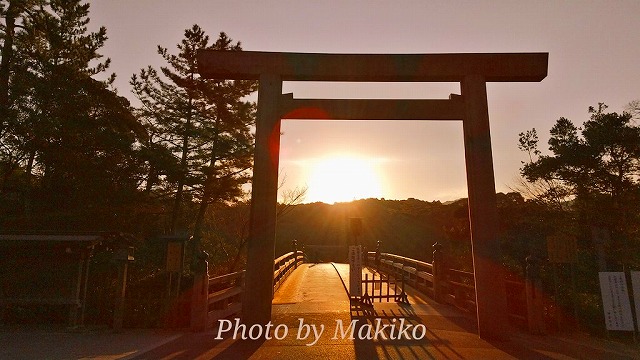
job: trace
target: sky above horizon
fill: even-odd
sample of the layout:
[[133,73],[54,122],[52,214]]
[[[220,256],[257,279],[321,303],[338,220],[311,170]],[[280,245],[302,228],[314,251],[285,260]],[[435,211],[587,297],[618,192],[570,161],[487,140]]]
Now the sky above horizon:
[[[559,117],[567,117],[579,126],[588,119],[588,107],[605,101],[611,111],[622,112],[629,102],[640,99],[640,21],[640,1],[456,1],[438,2],[416,1],[244,1],[94,0],[90,2],[90,30],[105,25],[109,39],[101,53],[112,60],[111,70],[117,74],[116,86],[120,95],[133,99],[128,81],[132,75],[150,64],[157,68],[164,65],[156,50],[158,44],[173,51],[187,29],[197,22],[214,41],[220,31],[242,44],[243,50],[328,53],[453,53],[476,52],[549,52],[548,77],[540,83],[487,83],[487,89],[497,192],[507,192],[518,183],[520,165],[526,156],[517,147],[519,133],[536,127],[543,151],[547,149],[548,131]],[[308,186],[307,201],[344,201],[360,197],[379,197],[389,199],[453,200],[467,195],[461,122],[415,121],[306,121],[282,120],[280,170],[286,181],[283,189]],[[298,98],[445,98],[460,91],[458,83],[342,83],[288,82],[283,85],[283,93],[291,92]]]

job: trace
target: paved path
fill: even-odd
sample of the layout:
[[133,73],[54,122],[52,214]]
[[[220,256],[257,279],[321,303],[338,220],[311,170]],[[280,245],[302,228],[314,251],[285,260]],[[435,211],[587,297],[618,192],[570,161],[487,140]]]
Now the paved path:
[[9,359],[14,360],[22,359],[27,360],[41,359],[54,360],[81,359],[97,359],[104,360],[127,359],[146,352],[182,337],[183,333],[163,330],[149,330],[127,329],[121,332],[115,333],[109,329],[85,329],[81,331],[72,331],[63,326],[56,327],[48,326],[17,326],[1,325],[0,330],[0,359],[5,360]]
[[[394,303],[375,303],[373,312],[368,314],[350,306],[345,288],[348,284],[348,266],[342,264],[305,264],[295,271],[274,296],[272,323],[282,339],[273,338],[265,341],[234,340],[232,331],[223,334],[216,331],[188,335],[137,357],[137,359],[370,359],[589,359],[640,359],[640,353],[636,348],[590,339],[577,340],[573,338],[539,337],[514,333],[510,341],[492,343],[479,339],[475,332],[475,322],[450,307],[436,303],[409,290],[411,305],[401,305]],[[416,333],[407,337],[396,338],[401,327],[415,329]],[[353,320],[354,337],[350,336],[350,325]],[[220,340],[215,340],[219,334],[223,335]],[[238,337],[243,333],[239,328]]]

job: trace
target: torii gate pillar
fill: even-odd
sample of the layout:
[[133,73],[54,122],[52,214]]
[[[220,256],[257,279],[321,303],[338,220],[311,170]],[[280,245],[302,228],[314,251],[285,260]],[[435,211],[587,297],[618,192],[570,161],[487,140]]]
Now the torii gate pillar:
[[[242,316],[245,324],[267,324],[271,319],[276,221],[280,124],[282,118],[311,119],[416,120],[420,119],[447,120],[463,120],[463,125],[473,263],[474,267],[478,328],[479,336],[484,339],[506,339],[508,327],[505,292],[499,242],[497,235],[497,214],[486,88],[486,82],[539,82],[547,76],[548,53],[472,54],[315,54],[248,52],[202,50],[198,55],[199,73],[206,78],[259,80],[259,85],[249,242],[247,256],[246,289],[242,305]],[[282,95],[282,81],[418,82],[460,82],[462,96],[453,96],[448,100],[357,100],[295,99],[291,96]]]
[[501,266],[502,261],[497,231],[498,219],[487,100],[486,83],[483,76],[466,76],[461,83],[461,90],[465,105],[465,116],[463,122],[463,130],[466,168],[471,239],[476,295],[478,330],[480,338],[488,338],[505,339],[508,328],[507,305],[504,284],[504,276]]
[[247,244],[247,267],[245,281],[245,290],[242,301],[242,311],[243,321],[247,324],[267,324],[271,319],[271,310],[273,295],[273,283],[275,248],[278,177],[280,134],[280,126],[281,122],[279,104],[282,91],[282,81],[278,75],[270,74],[262,74],[259,80],[254,163],[250,219],[249,240]]

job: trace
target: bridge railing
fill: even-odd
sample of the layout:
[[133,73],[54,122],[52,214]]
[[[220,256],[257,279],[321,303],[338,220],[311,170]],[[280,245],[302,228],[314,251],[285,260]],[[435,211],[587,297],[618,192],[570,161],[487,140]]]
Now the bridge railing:
[[[392,274],[397,277],[403,277],[406,283],[442,303],[450,304],[475,316],[476,311],[474,273],[450,268],[442,259],[429,263],[389,253],[368,252],[368,263],[376,266],[378,270],[384,273]],[[504,280],[506,289],[508,314],[511,321],[517,325],[526,326],[528,319],[529,300],[526,295],[526,282],[522,279],[509,277]]]
[[299,250],[282,255],[274,261],[274,278],[273,282],[274,286],[274,291],[278,289],[284,281],[291,273],[300,264],[304,262],[304,253]]
[[[232,315],[239,314],[241,310],[242,295],[244,290],[245,270],[213,277],[208,277],[208,267],[205,261],[205,269],[204,274],[194,280],[192,303],[191,330],[196,331],[203,331],[207,329],[218,320]],[[283,255],[274,260],[274,275],[273,279],[274,291],[278,289],[284,281],[305,259],[303,251],[295,251]]]
[[455,269],[445,268],[445,274],[444,272],[445,281],[444,294],[445,302],[453,305],[467,312],[475,313],[476,304],[475,297],[474,273]]
[[209,278],[208,283],[207,308],[207,324],[208,326],[218,320],[237,313],[241,311],[241,299],[244,288],[244,284],[245,270],[241,271]]
[[433,265],[429,263],[393,254],[386,253],[382,253],[377,257],[376,252],[368,252],[369,263],[376,263],[383,272],[391,273],[400,276],[404,276],[406,282],[421,291],[426,293],[434,298],[434,286]]

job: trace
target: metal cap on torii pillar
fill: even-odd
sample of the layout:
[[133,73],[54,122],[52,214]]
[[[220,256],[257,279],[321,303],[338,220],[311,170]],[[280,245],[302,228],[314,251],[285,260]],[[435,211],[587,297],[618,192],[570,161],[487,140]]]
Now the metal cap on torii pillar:
[[[487,103],[486,82],[539,82],[547,76],[548,53],[388,54],[321,54],[201,50],[198,56],[199,73],[205,78],[259,80],[259,85],[252,195],[246,276],[246,295],[243,301],[243,321],[248,324],[265,324],[271,320],[271,309],[276,220],[280,127],[280,119],[409,120],[463,120],[463,126],[475,284],[479,336],[485,339],[503,339],[507,337],[508,321],[506,311],[506,302],[497,229],[496,199]],[[462,96],[453,95],[449,100],[406,100],[294,99],[292,95],[282,95],[282,81],[418,82],[460,82]]]

